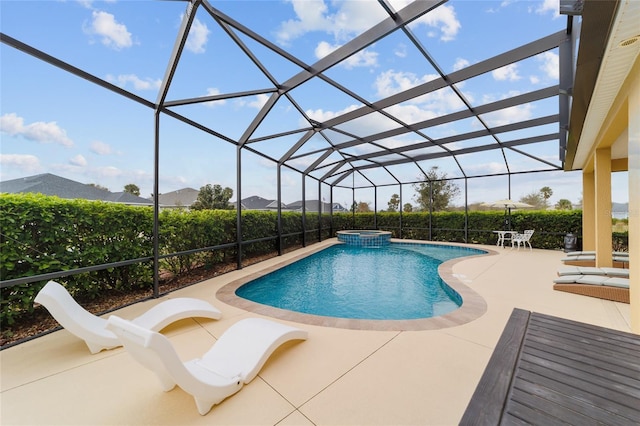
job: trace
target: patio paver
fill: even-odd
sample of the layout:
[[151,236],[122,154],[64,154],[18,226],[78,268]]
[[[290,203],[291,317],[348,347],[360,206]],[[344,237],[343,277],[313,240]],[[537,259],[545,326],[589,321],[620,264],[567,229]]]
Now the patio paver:
[[[256,379],[236,394],[215,407],[205,416],[199,416],[191,396],[177,388],[167,393],[163,392],[152,373],[142,368],[121,348],[90,355],[84,344],[63,330],[0,352],[1,378],[0,423],[4,425],[89,424],[101,425],[132,424],[318,425],[415,424],[453,425],[459,422],[513,309],[518,308],[629,332],[629,305],[560,292],[552,290],[552,281],[564,255],[561,251],[495,249],[495,246],[476,246],[496,251],[496,255],[471,258],[454,264],[452,273],[486,300],[487,311],[476,320],[457,326],[437,330],[405,331],[353,330],[292,323],[309,331],[309,340],[282,346],[268,361]],[[206,351],[229,326],[244,317],[261,316],[215,299],[216,292],[226,284],[300,253],[296,252],[214,278],[173,293],[169,297],[200,297],[213,303],[224,313],[221,321],[184,320],[164,330],[183,358],[195,357]],[[127,318],[159,301],[147,301],[115,313]],[[316,250],[317,244],[302,250]]]

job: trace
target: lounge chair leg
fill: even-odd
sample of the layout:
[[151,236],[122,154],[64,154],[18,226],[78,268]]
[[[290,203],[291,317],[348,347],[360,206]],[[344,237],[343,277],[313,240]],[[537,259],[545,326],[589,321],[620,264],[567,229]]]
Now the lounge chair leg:
[[221,400],[206,399],[200,398],[194,398],[196,403],[197,408],[200,415],[205,415],[211,410],[213,406],[221,402]]

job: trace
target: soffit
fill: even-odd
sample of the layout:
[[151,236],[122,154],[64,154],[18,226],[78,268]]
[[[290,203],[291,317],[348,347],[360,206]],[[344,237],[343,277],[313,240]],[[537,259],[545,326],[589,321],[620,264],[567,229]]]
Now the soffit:
[[[622,46],[623,42],[635,36],[640,36],[640,2],[631,0],[618,2],[616,10],[614,2],[585,2],[582,25],[574,91],[574,103],[571,116],[567,158],[565,170],[578,170],[587,168],[594,152],[600,142],[601,132],[616,99],[624,82],[632,69],[640,51],[640,40],[628,46]],[[612,158],[625,158],[629,155],[627,141],[624,130],[616,139],[612,147]],[[617,112],[626,114],[626,108],[622,108]],[[603,46],[605,51],[599,54]],[[589,79],[596,82],[590,84]]]

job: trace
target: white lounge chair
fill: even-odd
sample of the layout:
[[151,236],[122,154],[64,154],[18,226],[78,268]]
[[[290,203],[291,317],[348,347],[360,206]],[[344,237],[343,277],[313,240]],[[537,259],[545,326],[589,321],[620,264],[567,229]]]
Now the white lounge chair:
[[[54,281],[49,281],[36,296],[35,301],[45,307],[60,325],[79,338],[84,340],[92,354],[97,353],[104,349],[110,349],[121,345],[116,335],[110,331],[106,329],[107,320],[92,314],[79,305],[62,285]],[[177,298],[163,301],[131,321],[142,327],[153,330],[159,331],[171,323],[187,318],[196,317],[215,319],[219,319],[222,315],[220,311],[209,303],[203,300],[191,298]]]
[[554,290],[562,291],[577,294],[625,303],[630,303],[629,278],[613,277],[602,275],[563,275],[554,280]]
[[[562,262],[569,265],[580,266],[584,266],[591,265],[595,263],[596,257],[595,251],[575,251],[566,253],[566,257],[561,259]],[[617,252],[612,252],[612,259],[614,264],[628,265],[629,261],[629,252],[619,252],[615,251]]]
[[562,275],[552,281],[557,284],[569,284],[573,283],[580,284],[617,287],[624,288],[629,288],[629,279],[622,277],[614,277],[603,275],[581,275]]
[[306,340],[309,334],[305,331],[265,319],[253,318],[244,319],[236,323],[223,333],[210,350],[200,358],[182,363],[169,339],[163,335],[143,328],[114,315],[109,318],[107,328],[115,333],[122,342],[126,350],[142,365],[156,374],[160,381],[164,391],[169,391],[177,385],[195,398],[198,411],[201,415],[207,414],[213,406],[239,391],[243,385],[250,382],[258,373],[266,361],[279,346],[290,340]]
[[[591,256],[595,257],[596,252],[594,251],[571,251],[573,252],[568,252],[567,251],[566,256],[570,257],[575,256]],[[629,252],[623,252],[616,251],[612,252],[613,257],[614,256],[621,257],[629,257]]]
[[604,267],[599,268],[595,267],[566,266],[561,268],[557,272],[558,276],[585,275],[593,275],[613,277],[629,278],[629,269],[622,268]]

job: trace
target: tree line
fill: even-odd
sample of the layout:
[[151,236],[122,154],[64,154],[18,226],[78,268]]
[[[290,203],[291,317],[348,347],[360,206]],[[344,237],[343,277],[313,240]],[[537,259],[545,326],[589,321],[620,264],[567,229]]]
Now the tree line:
[[[438,166],[434,166],[419,177],[419,182],[412,185],[415,192],[413,200],[416,204],[404,203],[402,207],[402,212],[425,211],[455,211],[464,208],[455,206],[451,202],[461,193],[458,185],[447,177],[446,172],[440,172]],[[196,201],[189,207],[194,210],[219,209],[224,210],[235,209],[229,201],[233,195],[233,190],[228,187],[224,188],[218,184],[201,186]],[[547,210],[550,206],[549,200],[554,191],[548,186],[544,186],[539,191],[535,191],[520,197],[519,202],[531,205],[533,210]],[[354,201],[351,207],[350,212],[362,213],[372,211],[369,203],[361,201]],[[397,212],[400,208],[400,196],[394,192],[387,204],[386,212]],[[557,210],[572,210],[573,206],[570,200],[561,198],[553,207]],[[139,196],[141,191],[136,184],[129,184],[124,186],[124,192]],[[473,210],[485,210],[490,209],[480,203],[474,203],[467,206]]]

